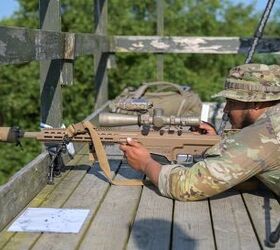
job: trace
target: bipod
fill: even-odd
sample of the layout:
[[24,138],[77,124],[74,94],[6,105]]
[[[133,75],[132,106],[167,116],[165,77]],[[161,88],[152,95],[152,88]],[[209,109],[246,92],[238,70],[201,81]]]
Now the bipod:
[[47,147],[47,149],[51,158],[51,161],[49,165],[48,181],[47,183],[51,185],[54,184],[54,177],[57,177],[61,175],[61,170],[64,166],[64,163],[61,154],[67,152],[66,145],[66,143],[61,143],[63,144],[55,145],[51,145]]
[[270,242],[272,247],[275,247],[275,244],[279,241],[280,237],[280,221],[278,225],[275,230],[276,231],[274,231],[270,234],[269,239]]

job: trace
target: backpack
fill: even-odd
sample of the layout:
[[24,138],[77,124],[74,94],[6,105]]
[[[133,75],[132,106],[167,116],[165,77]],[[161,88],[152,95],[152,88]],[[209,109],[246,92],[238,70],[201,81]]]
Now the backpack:
[[139,88],[135,90],[130,87],[125,89],[118,97],[109,104],[109,108],[110,112],[116,113],[129,114],[146,113],[148,112],[152,115],[154,109],[163,109],[164,115],[168,116],[172,115],[176,116],[180,116],[195,115],[200,116],[202,106],[202,102],[197,94],[193,92],[189,86],[183,86],[169,82],[157,81],[158,82],[143,83]]

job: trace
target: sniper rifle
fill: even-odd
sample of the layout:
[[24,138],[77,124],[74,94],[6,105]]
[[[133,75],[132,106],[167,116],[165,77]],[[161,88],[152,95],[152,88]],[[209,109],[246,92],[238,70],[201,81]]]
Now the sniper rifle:
[[[85,142],[90,144],[93,155],[96,155],[101,167],[109,181],[113,184],[118,184],[111,179],[109,166],[103,145],[103,144],[122,143],[126,143],[127,138],[129,137],[145,146],[152,154],[164,156],[169,161],[173,163],[181,163],[184,161],[188,161],[190,156],[201,156],[205,150],[219,142],[220,136],[198,135],[182,131],[179,133],[173,130],[149,131],[149,134],[144,134],[140,131],[128,131],[114,130],[106,128],[96,128],[89,121],[85,121],[70,126],[66,129],[56,128],[47,128],[37,132],[27,132],[17,128],[5,127],[0,128],[0,142],[14,142],[19,143],[21,138],[29,138],[38,140],[47,144],[57,145],[56,154],[61,153],[67,144],[71,142]],[[49,181],[52,182],[53,174],[53,169],[50,166]],[[124,182],[119,185],[126,185]]]

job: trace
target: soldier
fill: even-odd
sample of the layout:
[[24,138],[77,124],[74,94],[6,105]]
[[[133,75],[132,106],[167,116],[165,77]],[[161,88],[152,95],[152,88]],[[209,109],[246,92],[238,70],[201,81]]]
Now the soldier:
[[[120,146],[131,167],[146,174],[149,178],[159,189],[162,195],[179,200],[185,201],[190,200],[198,200],[213,196],[226,190],[255,176],[279,196],[280,192],[280,92],[280,66],[276,65],[252,64],[247,64],[233,68],[230,72],[225,84],[225,89],[215,96],[226,97],[226,105],[224,110],[228,115],[233,129],[242,129],[238,132],[224,137],[220,143],[208,149],[204,155],[204,159],[196,163],[190,168],[179,165],[161,165],[152,159],[149,152],[140,144],[134,141],[130,138],[127,138],[127,144]],[[198,129],[206,130],[208,134],[216,134],[215,129],[207,124],[202,124]]]

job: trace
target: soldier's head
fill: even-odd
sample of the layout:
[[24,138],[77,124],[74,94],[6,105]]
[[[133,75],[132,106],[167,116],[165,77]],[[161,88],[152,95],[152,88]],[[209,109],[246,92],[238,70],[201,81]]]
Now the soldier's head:
[[225,89],[214,96],[220,96],[225,97],[227,101],[224,112],[228,113],[233,128],[242,128],[254,123],[257,118],[265,111],[267,107],[274,105],[280,102],[280,66],[276,65],[254,64],[244,64],[231,69],[225,83]]

